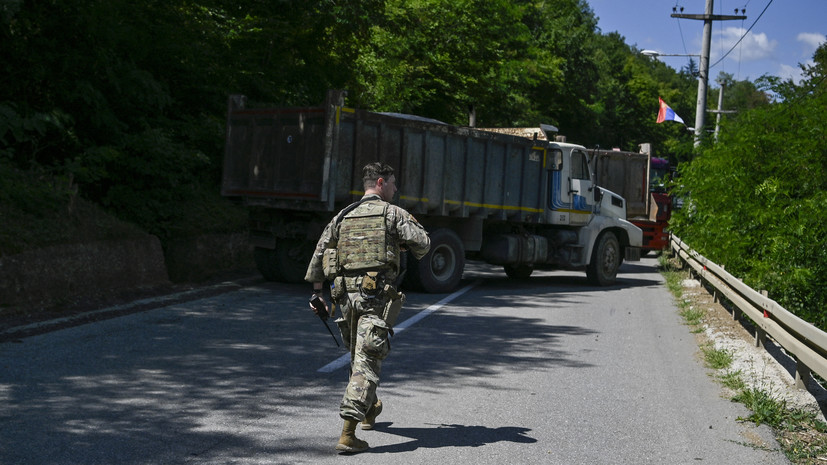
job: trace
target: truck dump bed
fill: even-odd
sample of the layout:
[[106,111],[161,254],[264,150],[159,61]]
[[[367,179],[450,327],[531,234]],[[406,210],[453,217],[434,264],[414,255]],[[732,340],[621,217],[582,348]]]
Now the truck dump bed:
[[343,107],[341,94],[332,94],[322,107],[273,109],[246,109],[243,96],[232,96],[229,105],[222,195],[242,198],[246,204],[293,210],[335,211],[363,195],[361,167],[373,161],[386,162],[396,169],[399,188],[399,205],[415,213],[439,216],[466,217],[542,222],[547,188],[542,181],[547,142],[449,125],[419,117],[371,112]]
[[595,150],[593,162],[595,175],[595,181],[598,185],[616,193],[625,198],[628,218],[648,218],[650,205],[649,190],[649,177],[650,155],[638,153],[619,151]]

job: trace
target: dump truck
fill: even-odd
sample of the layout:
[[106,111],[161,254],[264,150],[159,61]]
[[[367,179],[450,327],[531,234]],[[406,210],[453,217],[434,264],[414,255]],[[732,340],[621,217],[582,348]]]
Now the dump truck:
[[641,144],[641,153],[616,150],[592,150],[589,155],[597,183],[623,196],[627,202],[627,220],[639,227],[643,233],[642,253],[661,251],[669,246],[668,224],[672,211],[672,200],[664,185],[664,179],[669,171],[669,164],[667,160],[651,156],[649,144]]
[[502,267],[509,278],[527,279],[535,269],[584,270],[590,281],[600,286],[614,283],[622,260],[639,260],[643,232],[626,219],[626,201],[620,196],[594,184],[585,147],[451,125],[418,116],[375,112],[344,106],[344,91],[330,91],[323,105],[315,107],[249,108],[243,95],[229,96],[222,194],[247,206],[249,213],[249,235],[258,269],[267,280],[301,282],[318,238],[335,213],[364,195],[361,168],[370,162],[381,161],[395,167],[398,189],[396,203],[410,212],[429,232],[432,250],[419,261],[409,257],[403,285],[430,293],[447,293],[458,286],[467,260],[480,260]]

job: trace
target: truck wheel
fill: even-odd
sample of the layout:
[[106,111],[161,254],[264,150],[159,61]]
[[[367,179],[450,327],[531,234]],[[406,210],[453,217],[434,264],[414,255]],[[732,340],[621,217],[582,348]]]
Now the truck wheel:
[[614,234],[610,232],[604,232],[599,236],[591,257],[590,263],[587,267],[587,277],[591,283],[603,286],[611,285],[616,281],[616,277],[621,259],[619,242]]
[[259,247],[254,248],[254,260],[259,271],[266,280],[271,281],[281,281],[283,278],[278,262],[277,254],[275,249],[270,249]]
[[276,253],[278,260],[278,265],[284,282],[293,283],[299,283],[304,282],[304,278],[312,255],[315,248],[315,243],[307,240],[295,239],[284,239],[279,241],[277,246]]
[[507,276],[512,279],[520,280],[524,280],[529,278],[533,271],[533,267],[526,265],[504,265],[504,269]]
[[418,288],[429,293],[444,293],[455,289],[459,283],[463,272],[465,259],[463,243],[456,233],[448,229],[438,229],[430,233],[431,249],[421,260],[412,264],[409,274],[413,271],[417,276],[411,280],[419,284]]

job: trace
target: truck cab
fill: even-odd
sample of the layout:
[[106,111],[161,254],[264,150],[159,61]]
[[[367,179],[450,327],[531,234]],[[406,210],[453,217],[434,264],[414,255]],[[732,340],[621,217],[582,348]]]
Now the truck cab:
[[562,142],[550,142],[548,152],[548,223],[564,228],[555,228],[551,234],[552,241],[560,247],[557,264],[569,268],[585,267],[591,281],[603,285],[613,282],[619,266],[623,260],[635,261],[640,259],[640,246],[642,242],[642,231],[626,219],[626,200],[616,193],[597,185],[590,166],[587,148],[579,145]]

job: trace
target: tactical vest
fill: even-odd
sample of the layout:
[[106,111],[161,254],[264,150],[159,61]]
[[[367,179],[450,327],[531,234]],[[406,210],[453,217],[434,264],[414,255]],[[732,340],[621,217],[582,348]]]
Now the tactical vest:
[[338,257],[338,268],[346,275],[356,272],[398,269],[398,245],[390,239],[386,218],[389,203],[382,201],[366,201],[344,216],[339,226]]

